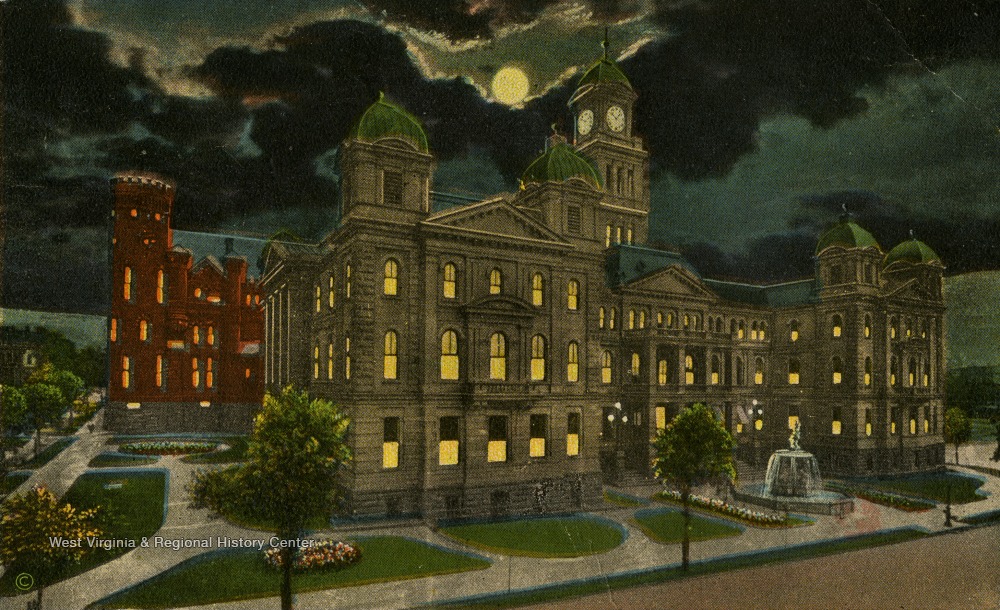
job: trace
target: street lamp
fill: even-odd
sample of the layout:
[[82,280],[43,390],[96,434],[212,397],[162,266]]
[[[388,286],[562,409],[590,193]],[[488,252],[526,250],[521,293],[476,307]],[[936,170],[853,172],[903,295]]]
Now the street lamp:
[[621,447],[620,437],[621,433],[621,424],[628,424],[628,416],[622,412],[622,403],[619,401],[613,404],[615,410],[608,414],[607,419],[613,428],[615,445],[615,459],[616,479],[620,478],[624,465],[624,453]]

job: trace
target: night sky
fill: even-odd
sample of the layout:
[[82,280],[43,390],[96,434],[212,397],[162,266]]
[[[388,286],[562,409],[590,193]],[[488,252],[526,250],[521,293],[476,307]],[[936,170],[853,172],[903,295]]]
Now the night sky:
[[[540,150],[553,122],[571,132],[566,102],[582,70],[599,57],[605,26],[610,28],[611,52],[640,95],[636,121],[651,153],[652,206],[650,243],[680,248],[705,275],[764,282],[809,276],[817,234],[846,208],[888,249],[913,232],[940,253],[950,273],[999,267],[1000,253],[1000,6],[997,2],[853,0],[806,2],[799,0],[598,0],[568,3],[543,0],[68,0],[9,0],[2,3],[3,189],[6,226],[3,278],[4,306],[99,312],[108,304],[106,229],[109,207],[108,177],[128,169],[152,170],[178,182],[175,228],[269,234],[284,228],[314,239],[333,226],[337,187],[337,148],[358,115],[382,91],[422,119],[439,162],[434,189],[481,196],[515,188],[518,176]],[[511,106],[494,99],[490,84],[498,69],[515,66],[528,76],[528,98]]]

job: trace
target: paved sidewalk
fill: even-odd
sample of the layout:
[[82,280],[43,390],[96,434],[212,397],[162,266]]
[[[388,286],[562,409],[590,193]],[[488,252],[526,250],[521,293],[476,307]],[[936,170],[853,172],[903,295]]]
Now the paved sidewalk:
[[[59,497],[63,496],[81,474],[87,470],[89,461],[107,448],[106,444],[109,434],[103,431],[103,410],[97,412],[89,423],[93,424],[93,433],[86,424],[77,432],[72,435],[79,438],[42,467],[33,471],[32,475],[17,488],[14,493],[22,494],[37,484],[43,484]],[[53,442],[57,441],[59,437],[54,437]]]

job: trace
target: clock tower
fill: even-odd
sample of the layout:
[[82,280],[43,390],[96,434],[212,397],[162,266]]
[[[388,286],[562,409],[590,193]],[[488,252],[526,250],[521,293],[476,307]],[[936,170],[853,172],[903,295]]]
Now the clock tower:
[[644,243],[647,237],[649,204],[648,155],[641,141],[633,132],[635,102],[638,97],[627,78],[617,65],[607,54],[608,42],[605,36],[603,57],[585,72],[568,104],[574,118],[574,144],[579,152],[594,162],[601,177],[605,194],[602,200],[599,222],[605,227],[605,247],[620,243]]

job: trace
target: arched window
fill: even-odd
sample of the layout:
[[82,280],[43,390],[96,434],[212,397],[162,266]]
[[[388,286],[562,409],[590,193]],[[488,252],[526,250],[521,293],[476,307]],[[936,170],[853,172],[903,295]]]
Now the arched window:
[[929,362],[924,362],[922,383],[923,387],[928,387],[930,384],[930,379],[931,367]]
[[456,298],[457,290],[456,266],[450,262],[444,265],[443,276],[443,285],[442,283],[443,298],[452,299]]
[[194,325],[192,331],[192,342],[195,346],[201,344],[201,337],[200,328],[198,325]]
[[708,321],[708,328],[709,332],[714,332],[715,330],[715,323],[713,318],[709,316]]
[[499,269],[493,268],[490,273],[490,285],[489,290],[490,294],[500,294],[502,286],[502,274]]
[[755,362],[755,370],[754,383],[757,385],[762,385],[764,382],[764,364],[762,359],[757,358]]
[[672,328],[674,324],[674,322],[675,316],[673,312],[667,312],[666,316],[666,320],[665,323],[667,327]]
[[335,277],[332,271],[328,279],[328,308],[333,309],[335,305]]
[[629,330],[633,330],[635,328],[636,316],[635,309],[629,310],[628,326]]
[[863,381],[865,386],[870,386],[872,381],[872,361],[871,357],[866,357],[864,367],[864,376]]
[[631,358],[631,374],[634,378],[638,378],[640,374],[641,359],[638,353],[633,352]]
[[759,331],[759,340],[761,341],[765,341],[766,339],[766,335],[767,325],[765,322],[761,322],[761,323]]
[[609,329],[614,330],[616,325],[617,309],[613,307],[610,311],[610,314],[608,323]]
[[351,346],[350,337],[345,337],[345,359],[344,363],[345,365],[344,372],[345,380],[351,380],[351,359],[350,350]]
[[911,358],[908,363],[908,386],[912,387],[916,385],[917,381],[917,365],[915,359]]
[[921,338],[926,339],[928,335],[929,324],[927,319],[923,319],[921,323]]
[[127,301],[131,301],[133,289],[133,277],[131,267],[128,266],[124,267],[123,292],[123,299]]
[[495,380],[506,380],[507,376],[506,365],[506,340],[504,335],[500,333],[496,333],[491,336],[490,343],[490,379]]
[[871,326],[872,320],[870,315],[866,314],[864,320],[864,338],[870,338],[871,334]]
[[155,384],[157,388],[162,388],[164,380],[163,374],[164,370],[164,364],[162,355],[157,354],[156,358],[155,379]]
[[688,329],[690,325],[690,315],[685,313],[682,318],[683,322],[683,327],[684,329]]
[[321,309],[321,287],[318,283],[315,286],[315,313],[319,313]]
[[575,280],[570,280],[567,285],[567,309],[573,311],[578,310],[579,300],[579,282]]
[[389,258],[386,262],[384,268],[384,287],[383,291],[384,295],[394,296],[398,294],[398,262],[394,259]]
[[668,380],[668,375],[669,371],[668,367],[668,363],[666,359],[660,359],[657,364],[657,381],[659,385],[666,385]]
[[745,373],[742,358],[737,357],[735,361],[735,367],[736,385],[740,386],[744,385],[745,381]]
[[440,378],[443,380],[455,380],[459,379],[459,363],[457,334],[452,330],[447,330],[442,334],[441,341]]
[[751,331],[750,336],[751,340],[758,340],[758,325],[756,321],[753,321],[751,325]]
[[745,335],[745,322],[741,320],[738,322],[737,339],[744,339]]
[[351,299],[352,275],[352,269],[349,263],[345,267],[345,299]]
[[601,370],[601,378],[603,384],[610,384],[612,380],[612,356],[611,351],[606,350],[602,353]]
[[646,314],[645,310],[640,310],[638,316],[639,314],[639,326],[640,330],[645,328],[646,318]]
[[603,306],[599,308],[599,328],[602,329],[605,327],[605,309]]
[[579,348],[577,342],[571,342],[568,344],[567,357],[567,382],[577,382],[579,377]]
[[894,340],[897,336],[899,331],[899,323],[897,317],[892,317],[890,320],[890,338]]
[[110,323],[110,330],[109,328],[110,340],[112,342],[117,342],[117,318],[111,318]]
[[396,332],[389,330],[384,337],[384,350],[383,373],[383,378],[389,380],[397,379],[398,369],[398,337]]
[[897,386],[898,378],[898,362],[895,356],[892,356],[890,362],[890,386]]
[[838,385],[842,383],[843,364],[840,358],[835,356],[832,360],[832,382],[834,385]]
[[838,314],[835,314],[832,318],[832,337],[841,337],[842,333],[843,321],[842,317]]
[[656,318],[656,322],[658,327],[662,327],[664,323],[664,316],[662,311],[657,311]]
[[206,388],[210,389],[214,387],[215,365],[213,359],[209,357],[206,362]]
[[622,242],[622,234],[623,230],[621,225],[620,227],[620,225],[616,227],[616,236],[615,243],[617,244],[621,244]]
[[612,227],[609,223],[606,227],[606,232],[605,247],[607,248],[611,246]]
[[121,382],[122,388],[127,389],[131,387],[131,359],[127,356],[122,356],[122,365]]
[[193,388],[199,388],[201,383],[201,379],[200,364],[198,358],[192,358],[191,365],[191,379]]
[[631,244],[633,243],[633,230],[632,228],[628,228],[627,232],[626,243]]
[[537,307],[544,305],[544,279],[541,273],[535,273],[532,278],[532,304]]
[[165,278],[163,269],[159,269],[157,273],[157,281],[156,298],[158,304],[163,304],[165,301]]
[[791,385],[796,385],[800,383],[800,364],[798,358],[790,358],[788,366],[788,383]]
[[691,355],[685,355],[685,382],[687,385],[691,385],[695,383],[694,360]]
[[724,325],[723,318],[719,316],[716,320],[716,332],[720,333],[724,332]]
[[546,345],[545,338],[541,335],[533,335],[531,342],[531,348],[530,373],[532,381],[541,381],[545,379],[546,365]]
[[210,325],[207,329],[207,344],[210,346],[214,346],[216,341],[216,334],[214,330],[214,327]]
[[710,381],[712,385],[717,385],[720,383],[721,373],[721,368],[720,361],[717,355],[713,355],[711,361],[711,377]]
[[328,344],[327,357],[327,379],[332,380],[334,376],[334,345],[332,338]]

